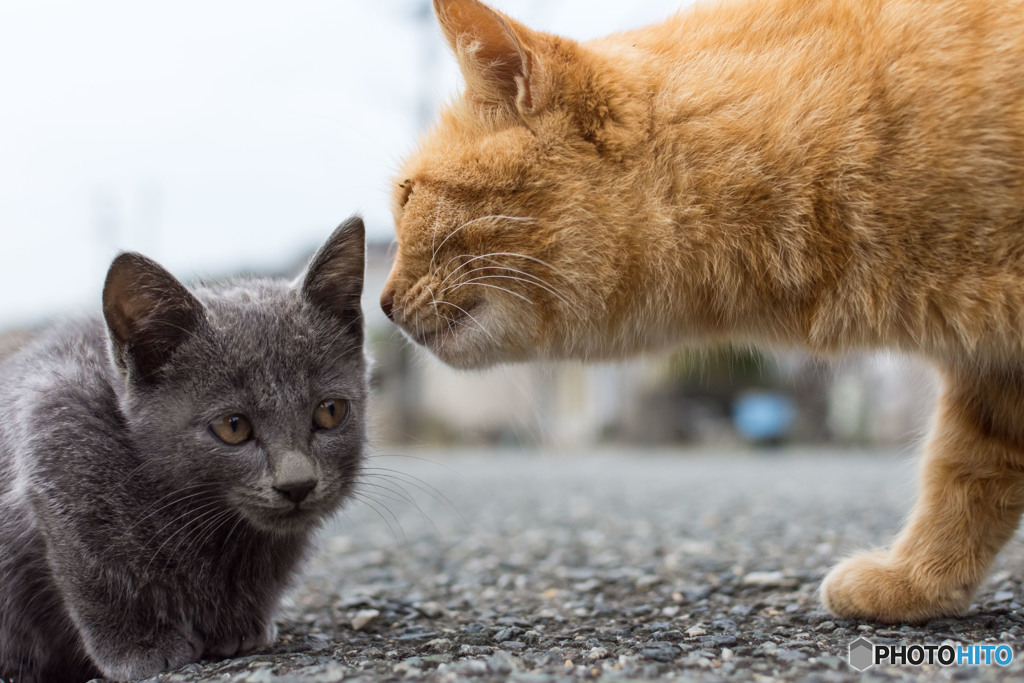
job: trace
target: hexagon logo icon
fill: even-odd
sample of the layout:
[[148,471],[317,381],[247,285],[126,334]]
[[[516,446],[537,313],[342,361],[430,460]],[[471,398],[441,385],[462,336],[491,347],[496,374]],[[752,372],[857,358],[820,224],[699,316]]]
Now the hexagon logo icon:
[[849,645],[849,662],[850,666],[859,671],[863,671],[874,664],[874,644],[862,637],[852,641]]

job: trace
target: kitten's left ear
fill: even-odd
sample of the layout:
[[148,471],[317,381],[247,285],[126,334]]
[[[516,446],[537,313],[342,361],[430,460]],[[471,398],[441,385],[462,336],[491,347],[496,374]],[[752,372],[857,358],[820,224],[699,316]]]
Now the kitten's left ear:
[[205,312],[203,305],[171,274],[155,262],[137,253],[123,253],[116,257],[109,268],[103,291],[103,311],[113,348],[115,363],[133,379],[144,382],[154,381],[157,372],[166,362],[173,351],[204,322]]
[[365,227],[361,218],[355,215],[338,227],[313,257],[303,280],[302,293],[310,302],[339,319],[345,325],[350,325],[354,333],[362,334],[361,298],[365,271]]

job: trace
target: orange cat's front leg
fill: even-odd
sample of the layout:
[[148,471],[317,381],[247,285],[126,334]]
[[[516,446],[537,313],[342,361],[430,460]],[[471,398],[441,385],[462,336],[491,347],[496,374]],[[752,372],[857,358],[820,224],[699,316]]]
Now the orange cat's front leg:
[[889,550],[858,554],[843,562],[827,575],[821,590],[822,601],[836,616],[893,622],[921,622],[931,618],[958,614],[966,608],[998,551],[1012,537],[1024,509],[1024,382],[1018,370],[1002,372],[950,373],[940,406],[938,421],[924,460],[920,494],[908,524]]

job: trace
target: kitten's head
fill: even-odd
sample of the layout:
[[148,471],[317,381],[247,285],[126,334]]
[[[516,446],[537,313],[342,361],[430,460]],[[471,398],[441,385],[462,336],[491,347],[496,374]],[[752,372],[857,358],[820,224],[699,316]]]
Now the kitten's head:
[[121,407],[149,482],[155,474],[166,488],[182,490],[204,504],[214,498],[259,529],[280,534],[303,530],[336,509],[352,488],[363,458],[367,386],[360,301],[364,271],[364,226],[357,217],[340,226],[313,258],[299,285],[258,279],[191,291],[153,261],[132,252],[119,255],[110,267],[103,294],[103,309],[111,342],[112,359],[123,381]]
[[382,309],[412,338],[452,365],[468,367],[541,355],[556,357],[591,354],[586,327],[614,323],[613,298],[630,272],[621,247],[634,217],[635,178],[630,176],[637,136],[643,136],[644,106],[629,94],[633,86],[604,51],[600,55],[570,40],[530,30],[476,0],[434,0],[441,27],[460,64],[466,84],[465,92],[448,106],[397,175],[393,204],[398,246],[394,267],[381,297]]

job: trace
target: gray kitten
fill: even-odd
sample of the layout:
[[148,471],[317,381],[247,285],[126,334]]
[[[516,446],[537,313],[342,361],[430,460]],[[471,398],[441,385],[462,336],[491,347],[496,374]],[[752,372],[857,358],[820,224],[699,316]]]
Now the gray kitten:
[[360,471],[365,441],[366,366],[360,301],[364,268],[364,226],[357,217],[340,226],[315,256],[300,286],[262,279],[190,292],[159,265],[135,253],[120,254],[111,265],[103,292],[103,316],[51,329],[0,366],[0,679],[19,681],[80,681],[101,675],[121,681],[139,678],[206,657],[230,657],[271,643],[276,635],[273,617],[280,596],[307,550],[312,531],[347,498]]

